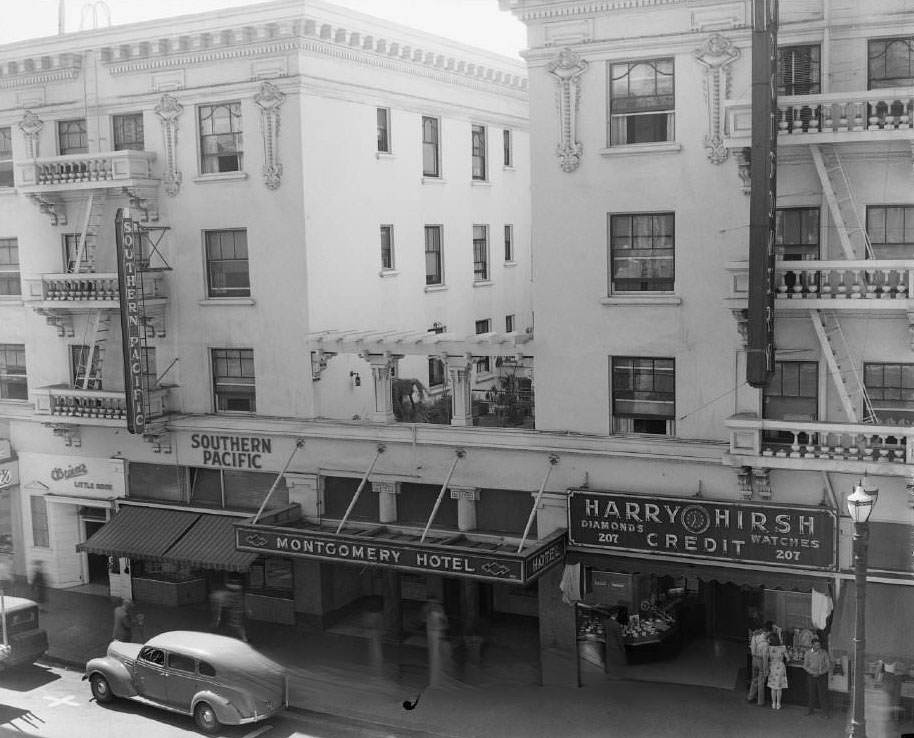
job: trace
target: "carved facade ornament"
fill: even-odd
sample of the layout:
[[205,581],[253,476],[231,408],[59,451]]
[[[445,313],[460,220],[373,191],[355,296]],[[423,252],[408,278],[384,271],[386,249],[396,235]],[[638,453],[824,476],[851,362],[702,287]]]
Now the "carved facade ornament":
[[704,90],[708,119],[708,132],[705,137],[704,142],[708,157],[713,164],[721,164],[729,156],[722,137],[723,123],[722,98],[728,98],[731,79],[730,65],[740,57],[741,53],[730,40],[717,33],[711,35],[703,46],[694,50],[693,54],[698,62],[704,67]]
[[183,177],[182,173],[177,167],[177,159],[176,152],[178,137],[178,118],[184,110],[174,95],[164,94],[155,109],[155,113],[160,119],[162,125],[165,153],[165,170],[163,176],[165,190],[168,195],[173,197],[178,194]]
[[264,163],[263,172],[265,184],[269,190],[276,190],[280,185],[283,168],[279,160],[279,149],[280,109],[285,99],[285,95],[271,82],[263,81],[259,93],[254,97],[254,101],[261,108],[261,126],[264,150]]
[[34,159],[38,157],[39,153],[39,136],[44,124],[36,113],[27,109],[18,125],[24,136],[26,141],[27,153],[27,158]]
[[568,47],[559,52],[559,56],[548,65],[548,72],[555,77],[557,86],[556,100],[559,116],[560,141],[556,149],[556,153],[560,160],[562,171],[573,172],[579,165],[583,150],[582,144],[576,140],[577,117],[580,95],[580,78],[588,67],[588,63]]

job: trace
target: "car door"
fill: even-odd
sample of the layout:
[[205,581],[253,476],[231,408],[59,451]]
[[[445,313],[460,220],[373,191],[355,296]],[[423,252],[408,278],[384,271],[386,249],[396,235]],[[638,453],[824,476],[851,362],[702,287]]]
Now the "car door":
[[134,667],[134,684],[138,695],[157,703],[168,704],[167,686],[168,679],[165,667],[165,654],[163,649],[146,646],[141,649]]
[[167,668],[168,672],[167,689],[168,701],[171,706],[189,712],[194,695],[197,690],[196,659],[187,655],[170,651],[167,655]]

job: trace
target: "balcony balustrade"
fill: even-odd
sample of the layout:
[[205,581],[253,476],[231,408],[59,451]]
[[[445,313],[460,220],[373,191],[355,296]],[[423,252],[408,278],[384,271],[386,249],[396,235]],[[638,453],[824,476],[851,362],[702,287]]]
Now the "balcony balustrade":
[[153,179],[151,163],[155,160],[155,153],[129,150],[114,152],[106,152],[39,158],[19,163],[17,186],[25,191],[46,191],[103,187],[118,187],[139,182],[147,182]]
[[[35,414],[41,416],[50,416],[54,421],[86,425],[122,426],[126,421],[126,396],[124,391],[85,390],[71,388],[65,384],[34,389],[32,393],[35,404]],[[147,392],[147,420],[164,416],[167,412],[168,388],[161,388]]]
[[[118,308],[120,299],[117,273],[61,273],[41,275],[40,280],[26,280],[29,285],[29,293],[37,304],[33,303],[35,309],[61,311],[83,311],[87,309]],[[163,304],[165,299],[163,277],[161,272],[141,273],[144,304],[148,307],[153,307]]]

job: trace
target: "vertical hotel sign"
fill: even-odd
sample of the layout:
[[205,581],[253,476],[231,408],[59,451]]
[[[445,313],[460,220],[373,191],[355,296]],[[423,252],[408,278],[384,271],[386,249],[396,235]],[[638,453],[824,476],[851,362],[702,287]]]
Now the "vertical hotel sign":
[[143,383],[141,352],[140,292],[137,269],[139,238],[138,229],[127,209],[118,209],[115,221],[117,255],[123,350],[125,395],[128,433],[141,434],[145,431],[145,389]]
[[774,369],[774,334],[775,256],[776,165],[778,128],[777,89],[777,40],[778,0],[754,0],[752,54],[752,123],[749,272],[747,382],[754,387],[765,387]]

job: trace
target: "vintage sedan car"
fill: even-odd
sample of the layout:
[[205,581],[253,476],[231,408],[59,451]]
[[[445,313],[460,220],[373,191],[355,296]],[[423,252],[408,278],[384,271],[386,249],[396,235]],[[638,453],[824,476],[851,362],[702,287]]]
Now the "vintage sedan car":
[[83,679],[89,679],[92,693],[97,702],[106,703],[117,697],[129,699],[191,716],[203,732],[215,732],[221,724],[234,725],[252,723],[265,719],[287,706],[287,677],[284,668],[261,654],[241,640],[203,632],[173,631],[160,634],[141,644],[114,641],[109,645],[106,656],[93,659],[87,663]]
[[47,632],[39,627],[39,606],[37,602],[25,598],[3,595],[0,610],[5,620],[5,631],[8,643],[0,645],[0,671],[32,663],[44,655],[48,648]]

